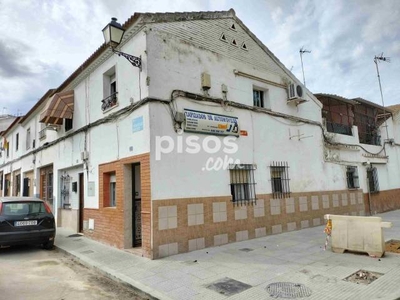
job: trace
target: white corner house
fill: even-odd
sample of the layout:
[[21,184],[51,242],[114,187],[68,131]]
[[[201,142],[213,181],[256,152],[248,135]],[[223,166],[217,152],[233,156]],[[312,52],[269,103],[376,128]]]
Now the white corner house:
[[[323,215],[327,213],[361,215],[400,207],[399,121],[395,112],[362,99],[347,99],[334,95],[321,94],[313,95],[241,21],[232,10],[216,12],[164,13],[136,13],[122,25],[124,32],[121,43],[103,44],[72,74],[58,88],[49,90],[25,116],[18,119],[1,133],[0,195],[36,195],[51,204],[59,226],[66,227],[118,248],[135,248],[143,255],[153,259],[204,248],[323,224]],[[374,118],[374,137],[351,117],[355,107],[366,107],[366,115]],[[345,107],[348,117],[347,122],[335,118],[337,103]],[[106,35],[119,27],[114,18],[110,28],[105,28]]]

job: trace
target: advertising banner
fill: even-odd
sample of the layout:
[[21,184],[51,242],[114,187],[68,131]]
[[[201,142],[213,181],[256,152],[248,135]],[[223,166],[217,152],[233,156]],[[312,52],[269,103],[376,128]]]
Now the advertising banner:
[[238,118],[236,117],[215,114],[187,109],[184,109],[185,119],[185,124],[184,128],[185,132],[194,132],[207,134],[220,135],[226,135],[239,136],[239,129]]

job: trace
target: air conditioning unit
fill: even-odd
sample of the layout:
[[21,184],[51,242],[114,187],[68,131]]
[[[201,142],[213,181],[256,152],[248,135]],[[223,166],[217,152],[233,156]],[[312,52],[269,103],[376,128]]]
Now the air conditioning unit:
[[298,105],[307,101],[304,98],[305,91],[304,91],[303,87],[299,84],[294,83],[290,83],[288,87],[288,103],[294,103],[297,105]]
[[299,84],[291,83],[289,86],[289,100],[301,98],[303,97],[303,89]]

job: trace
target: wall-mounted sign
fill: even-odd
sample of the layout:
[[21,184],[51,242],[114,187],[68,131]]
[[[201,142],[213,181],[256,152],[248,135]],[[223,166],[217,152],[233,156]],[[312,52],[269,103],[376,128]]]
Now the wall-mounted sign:
[[193,132],[209,134],[220,135],[228,135],[239,136],[239,127],[238,118],[234,117],[204,112],[185,109],[184,111],[185,117],[185,121],[184,130],[187,132]]
[[134,118],[132,122],[132,130],[133,134],[135,132],[142,131],[143,129],[143,116],[139,116],[141,117]]

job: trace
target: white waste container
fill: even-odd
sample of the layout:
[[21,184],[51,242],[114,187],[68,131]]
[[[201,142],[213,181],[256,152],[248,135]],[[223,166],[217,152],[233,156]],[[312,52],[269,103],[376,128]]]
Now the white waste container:
[[383,228],[388,228],[392,227],[392,222],[382,222],[382,218],[378,217],[351,216],[343,215],[334,215],[328,214],[323,217],[327,220],[332,220],[331,245],[333,253],[343,253],[345,250],[361,252],[366,252],[371,256],[382,257],[385,251],[385,243],[383,233]]

